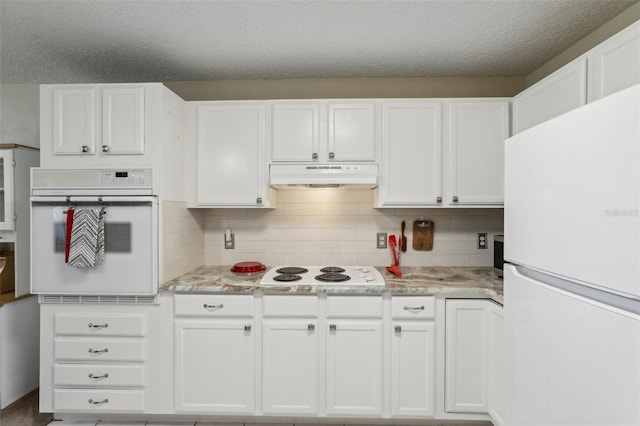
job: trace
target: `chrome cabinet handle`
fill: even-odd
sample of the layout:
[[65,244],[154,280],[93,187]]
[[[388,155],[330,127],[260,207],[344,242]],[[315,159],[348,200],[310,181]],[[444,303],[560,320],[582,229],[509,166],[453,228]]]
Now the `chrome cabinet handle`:
[[94,376],[91,372],[88,376],[89,378],[94,379],[98,379],[107,378],[109,377],[108,373],[103,374],[103,375],[98,376]]
[[308,331],[313,331],[315,329],[315,325],[311,323],[310,322],[307,326]]
[[90,328],[96,329],[97,328],[108,328],[108,323],[101,324],[97,324],[89,323],[88,326]]
[[329,329],[330,327],[330,331],[336,331],[337,327],[336,324],[330,324]]
[[96,350],[92,348],[89,348],[88,352],[90,353],[97,354],[104,353],[108,353],[109,351],[109,349],[107,348],[100,350]]
[[83,145],[82,148],[82,152],[84,153],[88,153],[89,151],[89,147],[87,145]]
[[314,153],[313,152],[312,157],[313,160],[317,160],[318,158],[318,153]]
[[257,197],[256,199],[256,203],[260,205],[263,204],[263,201],[261,197]]
[[110,151],[110,147],[107,145],[102,145],[102,152],[106,152],[105,153]]
[[442,196],[441,198],[440,196],[436,198],[436,202],[438,203],[442,203]]
[[245,324],[244,327],[244,331],[247,332],[251,331],[252,326],[249,324]]
[[330,152],[329,155],[329,159],[333,159],[335,158],[335,154],[334,152]]
[[424,310],[425,308],[424,306],[420,306],[416,307],[417,306],[411,306],[405,305],[403,310],[415,312]]
[[456,203],[460,201],[459,200],[458,196],[454,196],[453,195],[452,202]]
[[95,405],[106,404],[110,401],[106,398],[101,401],[94,401],[93,399],[89,399],[88,401],[89,403]]
[[205,303],[203,306],[206,309],[221,309],[225,306],[222,304],[214,305],[210,305]]
[[396,333],[400,333],[402,330],[402,329],[400,325],[396,325],[394,328],[394,330]]

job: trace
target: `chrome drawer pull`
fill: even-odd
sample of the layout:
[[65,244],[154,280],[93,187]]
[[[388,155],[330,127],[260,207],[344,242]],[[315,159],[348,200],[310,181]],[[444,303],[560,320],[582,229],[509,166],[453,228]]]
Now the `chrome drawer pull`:
[[332,331],[336,331],[337,329],[337,328],[336,324],[330,324],[329,328],[331,332]]
[[94,376],[91,372],[88,376],[89,378],[94,379],[98,379],[107,378],[109,377],[108,373],[106,373],[100,376]]
[[421,311],[425,309],[425,307],[424,306],[420,306],[418,307],[405,305],[403,310],[415,312],[417,311]]
[[403,330],[402,329],[400,325],[396,325],[394,328],[394,331],[398,333],[399,333]]
[[88,326],[90,328],[108,328],[108,323],[101,324],[97,324],[89,323]]
[[223,304],[215,305],[210,305],[205,303],[203,306],[206,309],[221,309],[225,306]]
[[251,331],[251,325],[249,324],[245,324],[244,327],[244,331],[247,332]]
[[101,401],[95,401],[92,399],[90,399],[87,401],[91,404],[96,405],[105,404],[109,402],[110,401],[106,398]]
[[314,331],[315,327],[315,325],[311,323],[310,322],[307,326],[308,331]]
[[107,348],[100,350],[94,350],[93,348],[89,348],[88,352],[91,353],[95,354],[106,353],[109,351],[108,348]]

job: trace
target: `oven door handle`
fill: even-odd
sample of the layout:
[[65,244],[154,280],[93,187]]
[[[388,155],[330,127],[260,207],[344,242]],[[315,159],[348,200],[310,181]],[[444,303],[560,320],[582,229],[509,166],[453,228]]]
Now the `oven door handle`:
[[115,203],[129,203],[142,204],[151,203],[157,198],[154,196],[73,196],[69,197],[59,196],[32,196],[30,199],[33,204],[40,203],[54,204],[59,203],[59,204],[76,203],[100,203],[109,205]]

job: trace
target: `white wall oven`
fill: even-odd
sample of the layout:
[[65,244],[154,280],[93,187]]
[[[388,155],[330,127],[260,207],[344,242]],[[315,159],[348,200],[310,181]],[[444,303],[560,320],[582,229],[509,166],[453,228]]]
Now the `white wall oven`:
[[158,293],[158,202],[153,190],[151,169],[106,170],[84,169],[49,169],[35,168],[31,174],[31,292],[35,294],[58,295],[151,295]]

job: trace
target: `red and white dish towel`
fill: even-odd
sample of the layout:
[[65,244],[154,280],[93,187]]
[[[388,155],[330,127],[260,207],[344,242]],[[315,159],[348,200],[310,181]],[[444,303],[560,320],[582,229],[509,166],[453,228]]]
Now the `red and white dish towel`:
[[65,245],[65,262],[74,267],[81,268],[90,268],[98,266],[104,259],[105,248],[104,239],[104,210],[94,209],[86,209],[76,210],[69,207],[67,214]]

